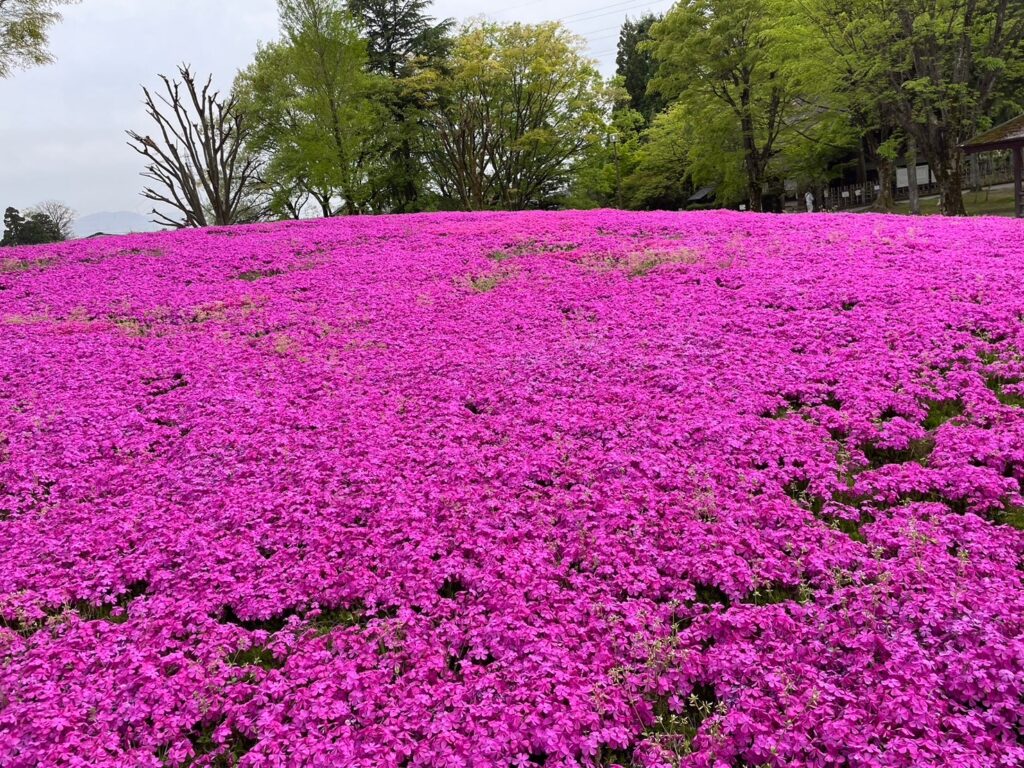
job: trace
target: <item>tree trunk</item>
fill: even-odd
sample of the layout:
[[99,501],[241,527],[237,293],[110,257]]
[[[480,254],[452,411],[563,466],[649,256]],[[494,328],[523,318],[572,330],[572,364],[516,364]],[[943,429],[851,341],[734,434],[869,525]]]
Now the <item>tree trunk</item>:
[[955,147],[937,162],[936,175],[940,190],[940,209],[942,214],[946,216],[966,216],[966,210],[963,199],[963,178],[962,155],[959,149]]
[[894,207],[894,198],[893,194],[894,180],[894,161],[886,157],[876,154],[877,160],[879,178],[878,181],[880,187],[878,196],[875,203],[876,210],[887,212],[892,211]]
[[865,148],[866,139],[862,138],[858,146],[858,176],[857,180],[859,185],[863,188],[867,182],[867,160]]
[[917,168],[918,158],[916,140],[912,137],[907,138],[906,162],[908,175],[908,190],[910,209],[910,215],[920,215],[921,212],[917,173]]
[[763,201],[761,164],[757,147],[754,123],[750,110],[750,98],[749,89],[745,88],[740,96],[741,104],[740,115],[745,164],[747,173],[747,181],[750,210],[757,212],[763,212]]
[[322,193],[320,194],[314,194],[314,196],[321,209],[321,212],[324,218],[330,218],[333,214],[330,204],[330,197],[329,193]]
[[763,212],[764,208],[763,193],[761,182],[756,178],[751,178],[748,183],[749,189],[749,194],[750,210],[754,212]]
[[419,190],[414,176],[417,168],[412,146],[408,137],[403,137],[399,154],[403,177],[400,181],[400,196],[398,212],[405,213],[416,212],[419,208],[418,202]]
[[390,181],[393,186],[393,213],[410,213],[419,210],[419,188],[416,176],[418,168],[413,146],[408,134],[410,121],[406,111],[411,106],[403,99],[399,98],[388,105],[395,126],[400,133],[401,138],[391,159],[391,169],[393,175],[397,169],[397,176],[391,175]]

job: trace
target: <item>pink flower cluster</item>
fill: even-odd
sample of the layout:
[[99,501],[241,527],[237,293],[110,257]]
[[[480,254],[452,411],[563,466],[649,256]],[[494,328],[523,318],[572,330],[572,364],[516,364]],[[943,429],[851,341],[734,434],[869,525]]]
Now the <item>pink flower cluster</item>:
[[0,759],[3,768],[63,767],[430,768],[637,766],[652,768],[1013,768],[1024,761],[1024,227],[1016,221],[594,212],[423,216],[325,220],[101,239],[0,253]]

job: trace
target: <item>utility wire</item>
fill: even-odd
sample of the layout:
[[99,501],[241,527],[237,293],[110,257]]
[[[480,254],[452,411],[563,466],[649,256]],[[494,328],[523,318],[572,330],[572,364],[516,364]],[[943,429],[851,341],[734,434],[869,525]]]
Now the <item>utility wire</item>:
[[611,9],[616,9],[612,12],[617,13],[621,12],[626,13],[631,10],[635,10],[634,6],[647,5],[652,4],[650,0],[621,0],[619,2],[588,9],[588,10],[567,15],[559,18],[560,21],[580,20],[583,16],[585,21],[587,17],[599,18],[599,16],[610,15],[603,13],[597,13]]

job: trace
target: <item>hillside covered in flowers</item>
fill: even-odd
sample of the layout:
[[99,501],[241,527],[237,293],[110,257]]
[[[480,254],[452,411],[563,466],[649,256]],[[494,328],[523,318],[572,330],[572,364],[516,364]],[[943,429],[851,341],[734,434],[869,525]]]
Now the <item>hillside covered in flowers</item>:
[[0,759],[3,767],[449,768],[611,766],[711,768],[1010,768],[1024,764],[1024,230],[1017,221],[597,212],[413,216],[315,221],[110,238],[0,252]]

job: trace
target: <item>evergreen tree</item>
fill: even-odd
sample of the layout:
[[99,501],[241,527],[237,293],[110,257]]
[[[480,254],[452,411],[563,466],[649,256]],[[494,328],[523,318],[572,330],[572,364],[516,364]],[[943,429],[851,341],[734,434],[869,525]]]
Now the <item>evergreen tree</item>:
[[377,101],[391,118],[387,129],[382,134],[385,145],[382,157],[384,166],[378,178],[374,195],[375,207],[396,212],[411,212],[423,209],[427,176],[424,158],[429,137],[425,134],[425,115],[422,108],[423,95],[412,86],[412,78],[422,69],[437,66],[443,59],[450,47],[451,20],[436,21],[428,15],[429,0],[348,0],[349,9],[359,24],[368,46],[368,64],[371,71],[383,78],[376,93]]
[[27,218],[22,216],[18,210],[9,206],[4,213],[4,232],[3,237],[0,241],[0,246],[9,247],[28,245],[37,245],[63,241],[63,237],[59,225],[44,213],[32,213]]
[[629,107],[642,115],[647,125],[651,123],[654,117],[666,107],[665,103],[659,94],[649,90],[649,84],[656,74],[658,65],[648,44],[650,40],[650,29],[663,17],[652,14],[648,14],[636,20],[627,19],[621,28],[616,59],[616,74],[629,96]]
[[13,207],[8,207],[5,212],[4,217],[4,232],[2,240],[0,240],[0,246],[8,247],[18,245],[18,239],[24,220],[19,211]]
[[410,75],[418,62],[432,63],[443,57],[450,44],[449,37],[453,24],[451,20],[436,22],[426,12],[430,4],[428,0],[348,0],[349,10],[361,25],[363,33],[368,42],[368,58],[371,71],[398,80]]

